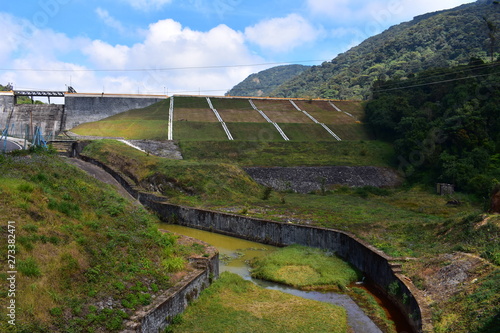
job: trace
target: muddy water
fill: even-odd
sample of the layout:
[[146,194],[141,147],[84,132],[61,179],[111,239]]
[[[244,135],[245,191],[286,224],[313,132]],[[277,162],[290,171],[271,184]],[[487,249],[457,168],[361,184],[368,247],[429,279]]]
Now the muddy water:
[[228,271],[239,275],[245,279],[252,281],[263,288],[277,290],[304,298],[328,303],[344,307],[348,316],[348,323],[356,333],[382,333],[381,331],[350,297],[343,294],[333,293],[309,292],[303,291],[286,286],[270,282],[252,278],[246,261],[258,257],[264,256],[278,249],[277,247],[262,244],[227,236],[177,225],[159,224],[161,229],[191,237],[201,240],[210,244],[218,249],[220,254],[220,272]]

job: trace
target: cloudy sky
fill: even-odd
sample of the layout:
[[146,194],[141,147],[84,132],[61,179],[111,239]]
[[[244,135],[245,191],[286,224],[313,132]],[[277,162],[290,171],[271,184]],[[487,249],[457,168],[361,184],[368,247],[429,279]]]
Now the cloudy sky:
[[16,89],[45,89],[64,90],[69,83],[79,92],[178,94],[184,93],[221,95],[252,73],[281,64],[296,63],[314,66],[330,59],[395,24],[410,20],[417,15],[438,10],[452,8],[473,0],[251,0],[23,0],[19,1],[4,1],[0,7],[0,84],[13,83]]

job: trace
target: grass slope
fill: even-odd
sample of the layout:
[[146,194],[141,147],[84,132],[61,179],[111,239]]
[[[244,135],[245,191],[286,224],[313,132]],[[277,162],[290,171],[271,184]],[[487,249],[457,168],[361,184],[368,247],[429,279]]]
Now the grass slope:
[[347,317],[344,309],[333,305],[304,299],[277,291],[262,289],[251,282],[244,280],[237,275],[225,272],[211,287],[203,291],[200,298],[192,304],[182,316],[176,318],[176,324],[170,327],[170,332],[204,332],[208,333],[231,332],[290,333],[314,332],[343,333],[347,332]]
[[376,166],[387,167],[391,166],[394,153],[392,146],[386,143],[375,141],[356,142],[352,141],[332,142],[265,142],[265,138],[272,135],[268,133],[258,133],[263,137],[256,142],[231,142],[227,141],[215,142],[179,142],[185,160],[200,161],[214,161],[226,163],[233,163],[243,166],[321,166],[325,165],[366,166]]
[[[175,237],[161,234],[156,229],[157,218],[142,209],[126,201],[109,186],[101,183],[53,155],[34,154],[25,156],[0,156],[0,193],[1,239],[7,239],[7,221],[15,221],[17,279],[16,284],[16,326],[7,325],[6,310],[0,314],[0,332],[113,332],[121,329],[123,320],[129,317],[135,309],[150,302],[153,294],[170,287],[170,272],[184,268],[183,249],[175,243]],[[4,288],[0,294],[0,305],[4,310],[10,299]],[[7,255],[0,258],[1,267],[7,267]],[[7,253],[7,242],[2,241],[1,246],[3,253]],[[5,270],[0,273],[0,278],[6,282],[7,275]]]
[[[106,137],[121,137],[129,139],[167,140],[168,116],[170,101],[169,99],[142,109],[132,110],[95,122],[80,125],[72,130],[75,134]],[[176,96],[174,100],[174,116],[173,133],[174,139],[184,141],[201,141],[228,140],[214,113],[210,109],[205,97],[198,97]],[[231,132],[235,140],[252,141],[282,141],[282,138],[260,114],[251,107],[248,99],[235,99],[215,97],[210,99],[220,114],[223,120],[229,124]],[[333,138],[303,113],[296,110],[288,100],[255,100],[256,104],[275,122],[279,122],[281,126],[289,129],[285,131],[292,141],[329,141]],[[355,119],[337,111],[325,101],[296,101],[301,108],[308,111],[321,122],[336,127],[337,134],[344,140],[370,140],[367,129]],[[349,111],[360,114],[364,112],[361,103],[347,101],[338,103],[344,103]]]
[[71,130],[76,134],[83,135],[110,137],[123,137],[127,139],[139,139],[162,140],[167,139],[168,117],[170,99],[157,103],[145,108],[132,110],[109,117],[100,121],[83,124]]

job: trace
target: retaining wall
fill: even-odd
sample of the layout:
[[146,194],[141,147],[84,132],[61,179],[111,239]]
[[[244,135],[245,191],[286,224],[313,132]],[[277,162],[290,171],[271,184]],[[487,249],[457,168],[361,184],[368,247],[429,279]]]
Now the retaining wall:
[[65,97],[66,112],[67,116],[64,130],[68,130],[81,124],[100,120],[119,113],[134,109],[138,109],[146,107],[166,99],[166,96],[148,95],[122,95],[100,94],[66,94]]
[[201,291],[205,289],[211,284],[213,280],[219,276],[219,254],[215,251],[216,254],[210,258],[196,259],[192,263],[197,269],[173,287],[168,290],[166,294],[160,296],[146,309],[136,313],[126,325],[127,327],[122,333],[136,332],[139,333],[162,332],[172,321],[174,317],[182,313],[191,301],[198,298]]
[[386,168],[367,166],[323,166],[321,167],[251,167],[243,169],[257,182],[262,185],[267,186],[279,191],[286,191],[290,190],[300,193],[307,193],[314,191],[326,190],[332,186],[337,185],[342,185],[352,187],[372,186],[386,188],[399,186],[402,182],[401,177],[393,170]]
[[[219,233],[263,243],[280,246],[299,244],[334,251],[345,260],[358,269],[396,304],[407,317],[408,321],[416,332],[433,332],[430,311],[417,288],[412,284],[411,280],[399,273],[401,258],[392,258],[351,234],[337,230],[283,223],[245,217],[236,215],[179,206],[165,203],[165,198],[150,193],[146,193],[134,186],[132,181],[125,176],[100,162],[82,155],[81,158],[102,167],[126,188],[129,193],[141,202],[145,206],[158,213],[161,218],[168,222]],[[389,293],[389,285],[394,293]]]

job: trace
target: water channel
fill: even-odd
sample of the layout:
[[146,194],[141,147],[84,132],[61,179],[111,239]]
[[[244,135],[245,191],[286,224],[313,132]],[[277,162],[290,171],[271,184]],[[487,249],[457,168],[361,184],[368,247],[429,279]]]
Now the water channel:
[[256,257],[262,257],[277,249],[277,247],[272,246],[223,235],[177,225],[171,225],[162,223],[158,228],[198,239],[210,244],[218,249],[220,256],[220,272],[228,271],[239,275],[245,279],[253,282],[263,288],[277,290],[304,298],[328,303],[344,307],[347,312],[349,325],[357,333],[380,333],[382,332],[348,295],[329,292],[325,293],[321,292],[307,291],[303,291],[275,283],[252,278],[246,261]]

